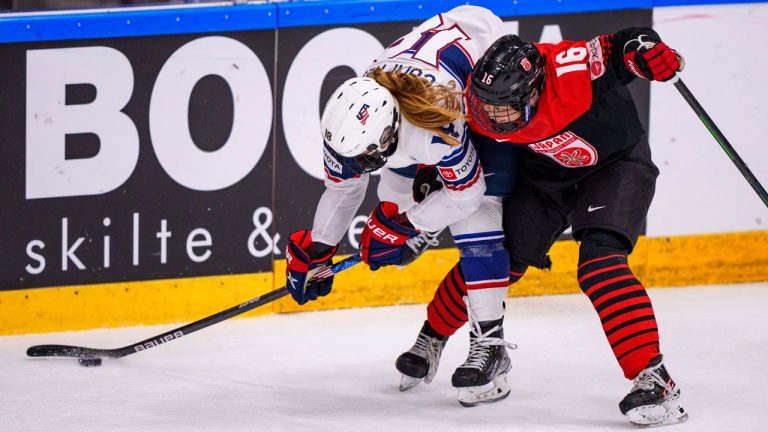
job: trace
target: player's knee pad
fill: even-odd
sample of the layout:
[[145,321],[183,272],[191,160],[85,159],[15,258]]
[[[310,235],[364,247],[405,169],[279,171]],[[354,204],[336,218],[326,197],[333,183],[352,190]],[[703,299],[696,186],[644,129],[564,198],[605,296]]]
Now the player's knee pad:
[[623,235],[606,229],[594,228],[590,228],[579,234],[579,238],[581,242],[579,252],[579,264],[583,263],[589,260],[615,254],[628,255],[631,249],[631,245]]
[[509,256],[501,240],[486,242],[481,241],[460,245],[460,264],[468,290],[490,288],[507,287],[509,283]]
[[527,270],[528,265],[513,259],[510,263],[509,280],[510,285],[515,283],[519,281],[523,276]]
[[479,241],[468,244],[460,244],[460,262],[466,282],[471,308],[475,317],[480,321],[487,321],[497,319],[503,316],[503,300],[506,296],[509,283],[509,255],[503,244],[503,239],[498,239],[491,241]]

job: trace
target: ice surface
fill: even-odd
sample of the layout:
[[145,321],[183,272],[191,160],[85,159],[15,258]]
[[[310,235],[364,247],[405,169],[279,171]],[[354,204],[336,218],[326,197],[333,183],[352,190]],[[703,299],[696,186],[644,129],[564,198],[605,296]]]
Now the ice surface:
[[[513,368],[508,377],[513,393],[501,403],[462,409],[450,384],[451,373],[466,357],[468,338],[465,328],[448,342],[435,382],[402,393],[397,390],[399,378],[393,360],[412,344],[426,313],[422,305],[280,315],[227,321],[184,338],[119,360],[105,360],[101,368],[83,368],[73,359],[31,359],[24,356],[28,345],[54,343],[111,348],[135,342],[174,327],[168,326],[0,337],[0,431],[112,432],[255,431],[585,431],[634,430],[619,413],[617,403],[632,386],[622,375],[587,298],[583,294],[509,299],[505,327],[507,339],[520,347],[511,353]],[[657,289],[648,290],[657,313],[667,367],[680,386],[691,420],[662,429],[672,431],[764,431],[768,426],[768,313],[768,283]]]

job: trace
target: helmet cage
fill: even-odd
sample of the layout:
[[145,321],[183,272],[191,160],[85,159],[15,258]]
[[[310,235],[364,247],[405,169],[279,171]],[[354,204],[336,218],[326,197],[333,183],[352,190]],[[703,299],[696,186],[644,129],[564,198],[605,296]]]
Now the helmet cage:
[[[493,103],[480,99],[474,91],[472,86],[469,86],[467,92],[467,104],[473,123],[484,131],[492,133],[500,134],[512,132],[520,129],[528,125],[536,111],[536,106],[530,105],[530,95],[526,102],[521,104],[497,103]],[[485,107],[487,105],[502,107],[510,107],[521,114],[517,120],[510,122],[500,122],[491,117]]]
[[[540,95],[545,82],[544,61],[536,46],[525,42],[515,35],[506,35],[495,42],[477,63],[468,80],[467,105],[474,123],[483,130],[494,133],[506,133],[515,131],[528,125],[536,112],[536,105],[531,105],[531,100],[536,94]],[[507,108],[520,112],[520,118],[511,122],[502,122],[495,119],[485,109],[488,105]]]
[[383,167],[387,163],[387,158],[395,152],[397,146],[399,119],[399,113],[395,108],[391,125],[385,128],[379,138],[379,143],[372,143],[367,146],[367,151],[359,155],[350,157],[344,156],[338,153],[329,146],[328,147],[342,164],[357,174],[363,174],[375,171]]

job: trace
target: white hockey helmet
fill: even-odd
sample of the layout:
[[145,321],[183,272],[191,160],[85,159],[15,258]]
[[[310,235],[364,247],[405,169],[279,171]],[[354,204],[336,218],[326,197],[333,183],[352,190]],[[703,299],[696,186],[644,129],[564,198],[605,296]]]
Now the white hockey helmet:
[[356,173],[370,172],[382,167],[386,162],[388,156],[394,153],[397,140],[397,131],[400,119],[399,106],[396,100],[388,90],[373,79],[366,77],[357,77],[345,81],[331,96],[326,106],[321,119],[321,131],[326,144],[336,153],[341,162]]

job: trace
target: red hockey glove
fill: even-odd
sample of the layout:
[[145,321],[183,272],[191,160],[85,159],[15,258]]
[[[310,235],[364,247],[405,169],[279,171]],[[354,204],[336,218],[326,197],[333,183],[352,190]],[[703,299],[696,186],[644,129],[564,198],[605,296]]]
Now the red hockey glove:
[[675,51],[662,42],[645,35],[641,35],[637,38],[626,43],[624,47],[624,62],[629,71],[639,77],[656,81],[667,81],[674,77],[678,71],[682,71],[684,64],[682,57]]
[[301,230],[292,234],[289,238],[289,242],[286,251],[287,266],[286,271],[286,287],[293,298],[300,306],[308,301],[315,300],[319,297],[329,294],[332,288],[333,274],[326,278],[311,280],[314,275],[332,266],[332,258],[338,248],[318,243],[312,243],[311,230]]
[[418,235],[420,231],[415,229],[404,214],[400,214],[397,204],[389,202],[381,202],[371,214],[362,233],[360,242],[362,259],[374,271],[382,266],[391,265],[401,265],[403,261],[403,252],[409,247],[405,244],[407,240]]

